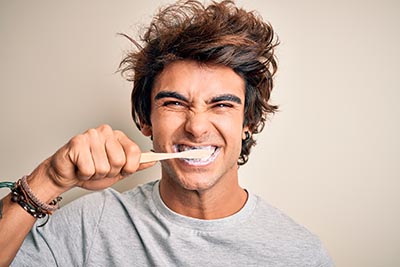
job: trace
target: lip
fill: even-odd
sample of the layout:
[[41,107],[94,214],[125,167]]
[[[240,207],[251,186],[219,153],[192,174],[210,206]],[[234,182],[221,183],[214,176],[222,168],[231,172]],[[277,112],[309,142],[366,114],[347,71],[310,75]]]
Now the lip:
[[182,151],[183,150],[187,150],[186,148],[190,147],[194,149],[212,149],[214,150],[212,154],[208,158],[204,159],[188,159],[184,158],[179,160],[184,162],[188,165],[197,167],[201,166],[205,166],[210,164],[215,161],[219,154],[221,150],[222,149],[218,146],[210,144],[175,144],[172,149],[176,152]]

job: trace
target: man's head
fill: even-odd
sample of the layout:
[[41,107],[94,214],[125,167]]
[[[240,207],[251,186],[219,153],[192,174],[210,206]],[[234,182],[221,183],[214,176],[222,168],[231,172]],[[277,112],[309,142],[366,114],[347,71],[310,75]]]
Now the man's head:
[[205,65],[220,65],[228,67],[244,79],[245,86],[245,100],[243,126],[249,130],[249,138],[243,139],[241,151],[238,163],[243,164],[247,162],[251,147],[256,143],[252,135],[262,131],[267,116],[275,111],[277,107],[269,103],[270,95],[273,85],[273,76],[278,68],[274,55],[274,48],[278,43],[271,26],[255,14],[236,7],[232,1],[213,2],[207,7],[197,1],[178,1],[177,3],[160,10],[145,33],[142,38],[143,46],[131,39],[138,49],[130,54],[121,62],[122,72],[127,75],[128,80],[133,81],[134,85],[132,93],[132,114],[135,122],[139,129],[144,125],[151,126],[150,114],[151,106],[151,94],[156,78],[171,63],[181,60],[192,60]]

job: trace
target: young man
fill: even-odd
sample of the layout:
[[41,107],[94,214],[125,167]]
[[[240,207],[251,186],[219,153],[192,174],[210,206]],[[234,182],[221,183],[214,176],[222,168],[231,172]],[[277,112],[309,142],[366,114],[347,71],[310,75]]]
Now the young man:
[[[74,137],[28,176],[21,179],[13,189],[13,199],[10,195],[3,200],[3,216],[0,222],[1,247],[0,256],[2,265],[23,266],[274,266],[332,266],[332,262],[317,238],[256,196],[240,187],[238,181],[238,166],[246,163],[254,141],[253,136],[262,130],[267,115],[278,109],[269,103],[273,75],[277,68],[273,50],[277,43],[272,27],[254,14],[238,8],[230,0],[205,6],[194,0],[172,5],[158,12],[143,38],[143,47],[133,40],[138,49],[128,55],[121,63],[122,72],[134,83],[132,95],[132,113],[135,122],[143,134],[152,138],[155,152],[176,152],[198,149],[210,150],[210,156],[202,159],[174,159],[162,161],[161,179],[121,194],[107,187],[139,170],[150,167],[155,163],[140,164],[141,152],[137,145],[123,133],[104,125]],[[92,190],[104,190],[84,197],[56,211],[42,228],[35,225],[35,218],[52,212],[55,206],[51,201],[76,186]]]

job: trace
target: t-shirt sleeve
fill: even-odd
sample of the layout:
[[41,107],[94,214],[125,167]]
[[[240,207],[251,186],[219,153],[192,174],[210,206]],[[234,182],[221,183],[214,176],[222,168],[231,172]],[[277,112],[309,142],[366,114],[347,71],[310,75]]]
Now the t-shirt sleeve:
[[91,247],[93,238],[104,209],[106,191],[87,195],[63,207],[52,215],[49,219],[48,223],[42,227],[37,226],[44,222],[38,221],[27,236],[12,263],[11,266],[83,266]]

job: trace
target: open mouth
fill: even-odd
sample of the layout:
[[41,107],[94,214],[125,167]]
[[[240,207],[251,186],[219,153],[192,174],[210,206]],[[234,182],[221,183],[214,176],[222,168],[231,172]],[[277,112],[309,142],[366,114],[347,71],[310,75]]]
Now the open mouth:
[[205,146],[189,146],[181,144],[177,144],[179,145],[174,145],[174,149],[176,152],[180,152],[190,150],[200,149],[213,151],[209,157],[200,159],[196,159],[184,158],[180,160],[184,160],[187,164],[197,166],[203,166],[208,164],[214,161],[218,155],[220,150],[220,148],[216,146],[209,145]]

